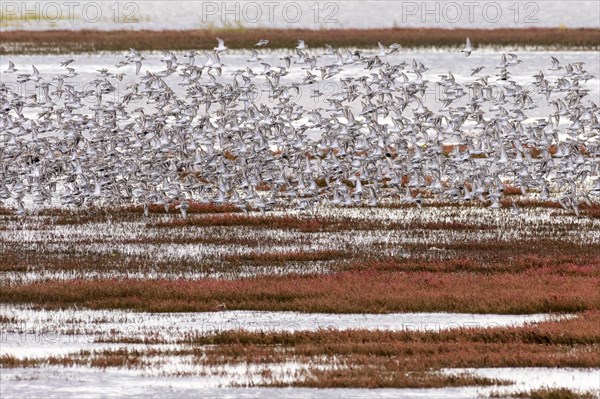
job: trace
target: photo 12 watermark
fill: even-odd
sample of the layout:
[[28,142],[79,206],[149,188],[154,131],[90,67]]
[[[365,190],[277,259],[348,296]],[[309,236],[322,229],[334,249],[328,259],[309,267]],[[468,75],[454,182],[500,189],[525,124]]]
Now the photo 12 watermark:
[[[162,29],[215,29],[236,27],[251,28],[305,28],[312,29],[375,28],[388,27],[393,21],[393,27],[453,27],[529,26],[540,23],[542,12],[540,3],[533,1],[389,1],[381,2],[339,1],[192,1],[173,2],[173,7],[157,1],[1,1],[0,6],[0,26],[5,27],[22,28],[33,27],[82,27],[97,23],[104,29],[108,27],[126,28],[138,24],[137,28]],[[169,6],[169,13],[164,12]]]
[[399,3],[402,23],[437,23],[444,22],[452,24],[472,24],[480,21],[492,24],[498,23],[502,20],[509,20],[515,23],[533,24],[539,23],[538,14],[541,8],[537,2],[474,1],[457,2],[453,1],[424,1],[420,2],[404,1]]
[[[316,24],[331,25],[339,23],[340,3],[329,1],[320,2],[270,1],[259,2],[249,1],[193,1],[179,4],[171,18],[197,16],[197,27],[242,25],[247,26],[268,26],[272,24],[299,24],[307,25]],[[135,24],[146,21],[145,10],[161,10],[154,2],[113,1],[2,1],[0,7],[0,23],[5,24],[13,23],[32,24],[56,24],[81,22],[91,24],[102,22],[118,24]],[[167,17],[161,16],[168,22],[175,23],[178,21],[169,21]]]
[[224,25],[233,24],[240,24],[261,25],[285,22],[289,24],[308,23],[333,25],[340,22],[338,15],[340,11],[340,3],[328,1],[324,2],[278,2],[274,1],[258,2],[244,2],[240,1],[232,2],[208,2],[202,1],[201,6],[201,20],[203,24],[219,22]]
[[20,1],[1,1],[0,6],[0,23],[4,24],[15,23],[42,24],[53,24],[83,22],[93,24],[102,21],[120,24],[134,24],[140,22],[140,3],[131,1],[111,2],[79,1]]
[[[235,24],[247,26],[275,24],[279,26],[287,26],[299,25],[306,26],[315,25],[330,28],[336,25],[343,26],[352,26],[358,16],[369,12],[369,7],[377,7],[377,4],[362,3],[357,1],[337,2],[328,1],[314,2],[281,2],[203,1],[198,3],[201,8],[201,20],[203,24],[229,26]],[[496,24],[500,22],[519,24],[539,24],[540,6],[538,2],[479,1],[385,1],[386,18],[392,19],[403,26],[446,24],[467,26],[471,24]]]

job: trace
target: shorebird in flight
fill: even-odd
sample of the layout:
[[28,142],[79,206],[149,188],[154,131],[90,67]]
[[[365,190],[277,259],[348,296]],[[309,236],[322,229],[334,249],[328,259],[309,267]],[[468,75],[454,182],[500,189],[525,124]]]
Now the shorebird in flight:
[[[585,215],[580,206],[600,200],[600,109],[588,82],[595,79],[583,62],[572,61],[561,66],[557,57],[534,75],[518,69],[522,62],[516,54],[502,54],[496,77],[479,74],[485,66],[457,64],[462,70],[424,75],[436,67],[415,59],[410,63],[389,57],[400,45],[375,43],[370,51],[328,47],[312,54],[302,39],[288,54],[271,54],[253,45],[248,62],[261,62],[261,66],[244,62],[245,57],[225,54],[226,46],[220,38],[216,48],[202,52],[207,56],[203,65],[194,65],[197,50],[182,54],[188,61],[179,64],[176,51],[165,51],[162,56],[149,55],[145,74],[140,74],[144,57],[133,48],[112,68],[101,66],[78,72],[72,58],[56,65],[67,70],[47,80],[34,65],[32,73],[19,74],[11,60],[0,84],[0,202],[11,206],[22,216],[29,204],[59,203],[70,207],[136,204],[146,216],[158,204],[167,210],[177,209],[183,218],[190,217],[191,201],[232,205],[246,212],[289,208],[309,211],[318,206],[372,206],[397,200],[420,208],[431,201],[476,204],[486,209],[510,208],[509,194],[559,202],[564,212]],[[439,106],[427,98],[433,86],[440,91]],[[223,68],[228,56],[241,68],[229,72]],[[14,89],[34,81],[39,91]],[[71,78],[91,75],[90,81],[74,84]],[[468,38],[464,54],[468,56],[474,50]],[[135,76],[128,68],[118,69],[135,63]],[[260,89],[267,87],[268,96],[260,96]],[[122,80],[122,93],[115,94]]]
[[474,50],[471,41],[469,37],[467,37],[465,46],[463,50],[460,51],[466,54],[466,57],[469,57]]

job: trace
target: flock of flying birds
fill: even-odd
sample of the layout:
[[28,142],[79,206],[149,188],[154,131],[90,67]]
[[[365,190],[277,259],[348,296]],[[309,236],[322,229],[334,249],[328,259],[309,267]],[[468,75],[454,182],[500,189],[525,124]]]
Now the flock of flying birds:
[[[78,74],[73,58],[62,62],[63,73],[44,77],[34,65],[32,73],[21,73],[11,61],[4,73],[17,77],[14,83],[0,82],[0,205],[14,206],[18,214],[25,214],[28,203],[85,206],[142,205],[146,216],[151,204],[176,205],[184,218],[191,201],[232,204],[243,209],[268,210],[280,205],[305,210],[324,203],[343,206],[370,205],[395,200],[420,206],[425,201],[459,202],[474,201],[491,209],[500,208],[508,184],[541,200],[557,200],[564,208],[577,214],[581,203],[591,203],[600,193],[599,107],[588,98],[587,82],[594,78],[580,61],[563,65],[552,56],[546,71],[540,71],[524,86],[510,77],[521,62],[516,54],[503,54],[493,76],[483,75],[484,66],[475,67],[465,82],[459,82],[450,71],[432,83],[423,77],[428,68],[420,62],[390,62],[401,57],[399,44],[378,45],[377,53],[328,47],[311,52],[303,40],[281,58],[261,49],[270,42],[262,39],[250,53],[246,67],[227,72],[222,61],[228,49],[220,38],[212,51],[190,51],[177,57],[173,52],[164,52],[161,71],[140,73],[147,58],[132,48],[113,72],[102,68],[86,86],[72,83]],[[442,93],[437,104],[426,104],[425,93],[433,86]],[[33,94],[20,94],[19,86],[33,81],[38,90]],[[336,83],[338,90],[329,96],[320,91],[324,82]],[[537,108],[548,110],[547,118],[528,118],[527,113]],[[256,97],[258,87],[268,87],[269,99]],[[301,93],[307,93],[321,100],[301,103]],[[468,57],[474,49],[469,38],[463,51]],[[113,99],[121,81],[126,90]],[[277,59],[271,65],[262,58]]]

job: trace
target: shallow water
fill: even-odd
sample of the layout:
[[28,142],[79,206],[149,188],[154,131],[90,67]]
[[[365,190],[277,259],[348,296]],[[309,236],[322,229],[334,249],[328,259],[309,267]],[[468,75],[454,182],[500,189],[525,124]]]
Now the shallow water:
[[333,329],[337,330],[360,329],[398,331],[438,331],[459,328],[490,328],[522,325],[574,316],[540,314],[522,315],[471,314],[449,313],[343,314],[280,312],[232,311],[193,313],[145,313],[116,310],[38,310],[3,304],[0,308],[0,315],[13,320],[2,324],[2,330],[0,354],[22,357],[57,355],[72,353],[84,349],[114,349],[114,344],[97,343],[105,340],[142,339],[148,337],[156,337],[168,342],[182,341],[191,336],[211,334],[218,332],[239,330],[273,332],[316,331],[320,329]]
[[594,391],[600,395],[600,369],[549,368],[466,368],[462,369],[447,369],[443,371],[452,374],[465,372],[484,377],[495,379],[504,379],[512,381],[516,384],[505,389],[499,388],[498,392],[508,392],[518,390],[526,391],[543,387],[564,388],[575,390],[590,391]]
[[[471,387],[424,389],[319,389],[297,388],[215,388],[215,382],[224,383],[228,379],[224,377],[174,377],[154,378],[141,376],[135,370],[74,368],[45,367],[38,369],[3,369],[0,378],[0,393],[3,398],[18,398],[39,397],[41,393],[46,398],[79,398],[130,397],[227,398],[283,398],[290,399],[321,398],[339,399],[368,398],[479,398],[493,392],[507,393],[553,386],[585,391],[592,390],[600,395],[600,387],[597,383],[600,375],[600,369],[592,369],[506,368],[469,370],[479,375],[512,380],[517,384],[500,387]],[[239,383],[248,382],[251,377],[247,374],[241,375],[233,371],[233,380]],[[285,366],[277,365],[280,371],[290,370],[299,365],[290,364]],[[466,370],[453,370],[452,372],[460,372]]]

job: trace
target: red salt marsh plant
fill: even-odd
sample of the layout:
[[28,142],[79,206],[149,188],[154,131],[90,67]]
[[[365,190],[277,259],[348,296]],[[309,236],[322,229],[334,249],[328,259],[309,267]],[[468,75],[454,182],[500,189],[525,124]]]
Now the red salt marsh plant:
[[153,228],[202,227],[227,226],[225,227],[243,226],[255,228],[261,228],[291,230],[308,233],[313,232],[335,232],[353,230],[371,230],[375,231],[390,230],[407,230],[416,229],[439,230],[486,230],[493,227],[478,223],[474,224],[457,221],[438,221],[434,222],[428,221],[423,222],[419,221],[386,221],[363,219],[357,219],[337,217],[312,217],[278,216],[264,215],[264,216],[233,214],[205,215],[183,219],[176,219],[152,223],[148,223],[146,227]]
[[191,226],[198,227],[225,226],[246,226],[256,228],[291,229],[306,230],[318,229],[321,225],[320,220],[303,219],[292,216],[254,216],[231,214],[223,215],[210,215],[196,218],[178,219],[150,224],[146,226],[156,228],[167,228]]
[[[127,206],[107,208],[99,207],[94,207],[79,209],[72,209],[50,208],[36,211],[35,215],[39,216],[50,217],[49,223],[57,225],[76,225],[94,222],[103,222],[108,220],[123,221],[139,221],[142,217],[144,211],[143,206]],[[243,211],[231,204],[224,204],[202,203],[194,201],[189,201],[187,210],[188,214],[197,214],[201,215],[212,214],[225,214],[241,212]],[[148,207],[150,214],[160,214],[171,213],[175,215],[179,214],[177,207],[181,202],[175,201],[167,205],[166,210],[164,205],[151,204]]]
[[485,244],[480,247],[467,244],[444,245],[447,250],[464,253],[464,256],[457,256],[442,260],[436,259],[399,259],[391,258],[366,261],[359,260],[345,266],[342,270],[371,270],[393,272],[465,273],[486,275],[510,273],[515,274],[520,274],[525,272],[549,275],[592,277],[596,278],[600,277],[600,256],[591,254],[572,255],[568,254],[552,254],[540,255],[528,253],[520,253],[518,248],[512,248],[508,246],[491,246],[486,248]]
[[490,274],[380,271],[372,270],[343,272],[331,274],[303,276],[295,275],[281,276],[267,276],[235,280],[214,280],[180,281],[165,280],[147,281],[110,279],[104,280],[75,280],[67,282],[53,282],[34,283],[12,286],[0,286],[0,303],[31,303],[53,308],[69,306],[166,312],[175,311],[211,311],[223,303],[228,309],[344,313],[431,312],[439,311],[454,312],[521,314],[543,312],[577,312],[600,308],[600,277],[571,275],[564,276],[532,270],[519,273]]
[[[582,312],[574,318],[548,321],[517,327],[479,328],[459,328],[436,332],[432,331],[340,330],[321,329],[317,331],[275,332],[225,331],[210,335],[191,334],[181,341],[201,345],[213,345],[217,347],[223,345],[270,346],[282,348],[292,347],[306,352],[299,351],[306,356],[324,355],[327,349],[337,344],[336,353],[341,353],[342,349],[348,353],[371,354],[376,352],[381,355],[392,356],[401,354],[393,345],[400,343],[461,343],[465,345],[472,343],[523,344],[543,344],[551,346],[570,345],[600,345],[600,331],[597,327],[600,322],[600,310]],[[595,354],[596,359],[600,363],[600,356]],[[502,355],[502,351],[497,354]]]
[[584,217],[594,218],[596,219],[600,218],[600,204],[594,203],[590,205],[586,204],[587,203],[583,203],[579,205],[580,207],[580,214]]
[[259,385],[261,386],[276,387],[287,387],[330,388],[361,388],[365,389],[386,388],[431,388],[477,386],[503,385],[510,384],[510,382],[497,379],[476,376],[465,373],[454,375],[449,375],[431,372],[411,372],[407,373],[390,360],[378,359],[368,364],[354,365],[349,368],[333,369],[324,370],[316,367],[301,371],[298,379],[291,382],[281,380],[270,381]]
[[305,262],[326,261],[339,260],[344,258],[351,257],[350,253],[344,251],[328,250],[323,251],[307,252],[292,252],[270,253],[252,253],[236,255],[228,255],[221,258],[223,261],[241,263],[254,263],[267,264],[274,263],[297,262]]
[[[574,390],[566,388],[543,388],[539,389],[526,391],[511,392],[509,397],[516,399],[522,398],[535,399],[595,399],[598,397],[594,392],[588,391],[583,392],[579,390]],[[506,398],[508,394],[504,393],[492,392],[489,398]]]

